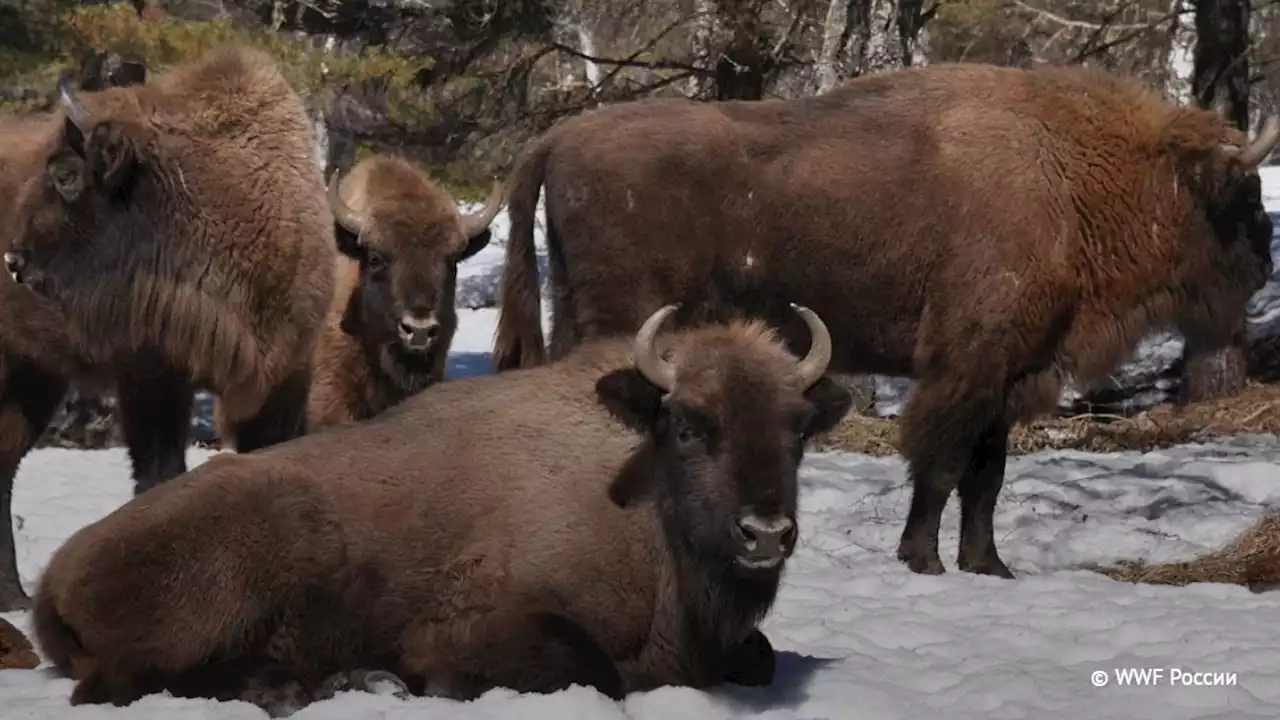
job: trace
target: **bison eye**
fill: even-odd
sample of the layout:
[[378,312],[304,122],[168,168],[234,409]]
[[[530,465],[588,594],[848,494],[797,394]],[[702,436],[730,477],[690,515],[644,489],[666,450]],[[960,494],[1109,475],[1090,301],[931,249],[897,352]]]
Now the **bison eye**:
[[379,273],[385,269],[386,265],[385,259],[380,253],[375,250],[368,250],[366,254],[366,268],[372,273]]

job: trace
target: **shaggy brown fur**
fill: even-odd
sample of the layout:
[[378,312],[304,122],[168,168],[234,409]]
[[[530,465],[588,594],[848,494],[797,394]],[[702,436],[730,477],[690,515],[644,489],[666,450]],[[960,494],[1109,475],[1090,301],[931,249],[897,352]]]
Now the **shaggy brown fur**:
[[6,620],[0,617],[0,670],[9,669],[35,669],[41,662],[30,641],[23,633]]
[[1201,582],[1228,583],[1248,586],[1255,591],[1273,590],[1280,585],[1280,514],[1272,512],[1266,514],[1225,548],[1185,562],[1150,565],[1134,562],[1122,563],[1112,567],[1092,566],[1088,568],[1118,580],[1140,583],[1173,585],[1180,586]]
[[145,370],[148,415],[188,420],[194,388],[206,387],[217,396],[219,432],[244,453],[303,433],[312,354],[332,295],[334,250],[323,183],[312,157],[313,135],[301,102],[266,54],[243,48],[222,48],[195,63],[160,74],[149,85],[111,89],[77,98],[64,95],[64,131],[51,134],[42,149],[46,171],[28,182],[20,196],[11,272],[40,295],[56,300],[81,330],[80,345],[91,359],[105,363],[131,362]]
[[335,220],[334,232],[342,255],[336,260],[334,296],[327,323],[316,350],[314,373],[308,401],[308,428],[369,418],[444,377],[446,359],[458,324],[454,298],[458,264],[483,248],[490,239],[489,225],[502,206],[501,185],[496,183],[484,208],[473,216],[461,216],[454,199],[408,160],[391,156],[373,156],[358,163],[334,191],[341,194],[330,198]]
[[339,425],[248,455],[225,455],[152,490],[72,536],[52,557],[39,587],[35,617],[38,645],[58,669],[79,681],[71,702],[129,702],[150,691],[237,698],[268,673],[311,690],[330,673],[369,667],[398,673],[415,692],[469,698],[497,685],[524,691],[551,691],[577,681],[613,696],[666,684],[768,683],[773,673],[773,653],[756,626],[771,605],[795,537],[796,478],[805,439],[837,422],[852,403],[848,390],[821,373],[827,358],[817,351],[799,364],[765,325],[736,323],[664,336],[669,361],[618,339],[598,340],[547,368],[438,383],[371,420]]
[[666,297],[738,305],[782,324],[797,353],[803,346],[779,299],[795,300],[833,320],[834,371],[915,377],[902,417],[902,450],[912,469],[913,501],[897,554],[916,572],[942,573],[936,538],[942,509],[958,487],[962,510],[959,568],[1010,577],[992,538],[993,509],[1003,481],[1009,426],[1052,409],[1068,376],[1085,386],[1106,376],[1151,328],[1172,324],[1201,350],[1222,346],[1241,325],[1245,304],[1270,273],[1271,223],[1262,207],[1256,166],[1276,142],[1275,125],[1256,146],[1211,112],[1173,107],[1137,83],[1082,68],[1015,69],[985,65],[941,64],[858,78],[821,96],[780,101],[704,103],[659,99],[614,105],[565,120],[533,145],[513,175],[509,204],[512,223],[495,351],[497,369],[537,365],[544,360],[531,228],[540,186],[544,186],[555,321],[549,356],[557,358],[583,339],[631,330]]
[[[23,457],[39,439],[67,391],[70,380],[79,383],[81,392],[107,392],[115,385],[122,396],[133,395],[136,389],[127,383],[116,383],[117,373],[101,364],[95,365],[79,351],[65,315],[54,304],[18,286],[6,273],[0,273],[0,305],[5,309],[0,324],[0,613],[29,607],[30,601],[22,587],[16,562],[11,512],[12,482]],[[10,249],[14,219],[13,199],[24,182],[44,169],[40,150],[44,138],[60,126],[61,121],[50,113],[0,117],[0,230],[0,254]],[[145,67],[111,53],[94,53],[81,69],[81,87],[88,89],[145,81]],[[128,422],[124,429],[131,448],[154,441],[156,434],[150,425]]]

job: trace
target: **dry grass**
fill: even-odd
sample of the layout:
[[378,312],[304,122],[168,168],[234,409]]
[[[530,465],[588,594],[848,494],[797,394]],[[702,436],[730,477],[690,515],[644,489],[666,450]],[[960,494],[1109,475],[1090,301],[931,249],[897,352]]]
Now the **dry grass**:
[[1257,592],[1274,588],[1280,583],[1280,513],[1268,513],[1225,548],[1186,562],[1149,565],[1140,562],[1126,561],[1113,566],[1086,565],[1085,569],[1093,570],[1116,580],[1137,583],[1182,586],[1199,582],[1226,583],[1244,585]]
[[[1050,418],[1015,427],[1010,436],[1010,454],[1025,454],[1048,449],[1071,449],[1096,452],[1131,450],[1145,451],[1222,436],[1250,433],[1280,433],[1280,385],[1251,382],[1239,394],[1184,406],[1163,405],[1126,417],[1115,415],[1084,415]],[[896,421],[850,414],[842,423],[814,444],[817,449],[850,451],[882,456],[896,454]]]

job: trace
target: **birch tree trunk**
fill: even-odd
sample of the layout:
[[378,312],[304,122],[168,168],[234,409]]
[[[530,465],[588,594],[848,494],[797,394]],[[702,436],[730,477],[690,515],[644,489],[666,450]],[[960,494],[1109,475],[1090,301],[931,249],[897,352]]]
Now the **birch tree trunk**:
[[825,93],[847,77],[841,70],[839,59],[842,48],[848,37],[850,6],[853,0],[830,0],[824,19],[822,41],[818,56],[815,75],[816,93]]
[[693,35],[694,66],[707,74],[694,76],[689,80],[688,95],[695,98],[712,97],[715,93],[715,85],[714,70],[718,62],[720,49],[724,40],[724,24],[722,20],[720,4],[717,0],[695,0],[695,11]]
[[1193,78],[1196,38],[1194,16],[1190,0],[1170,0],[1170,13],[1172,17],[1170,28],[1169,48],[1166,65],[1167,96],[1174,102],[1182,106],[1194,105]]

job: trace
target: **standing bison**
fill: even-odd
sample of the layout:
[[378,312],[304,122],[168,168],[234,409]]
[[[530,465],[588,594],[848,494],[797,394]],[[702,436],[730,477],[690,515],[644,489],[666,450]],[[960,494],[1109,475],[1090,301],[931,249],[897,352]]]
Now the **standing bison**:
[[551,358],[590,337],[630,331],[667,298],[695,298],[710,306],[723,302],[786,323],[778,297],[809,305],[832,322],[835,371],[911,376],[916,380],[901,417],[900,449],[909,463],[914,496],[897,554],[915,572],[943,573],[937,547],[940,516],[951,492],[958,487],[962,512],[958,565],[963,570],[1012,577],[993,543],[993,510],[1003,482],[1010,425],[1053,409],[1067,379],[1088,384],[1104,377],[1129,355],[1146,332],[1163,325],[1177,327],[1192,345],[1211,351],[1229,342],[1248,301],[1271,273],[1271,223],[1262,207],[1257,169],[1280,138],[1280,123],[1273,117],[1253,143],[1210,111],[1173,107],[1137,83],[1082,68],[1017,69],[965,64],[944,64],[858,78],[821,96],[794,100],[706,103],[659,99],[613,105],[563,121],[533,145],[514,173],[508,204],[512,223],[495,351],[497,369],[533,366],[544,361],[532,230],[539,187],[544,186],[554,317]]
[[327,326],[319,341],[308,405],[308,428],[315,429],[326,425],[369,418],[443,378],[448,354],[458,322],[454,299],[458,264],[483,249],[490,239],[489,225],[502,207],[502,185],[495,183],[483,208],[474,215],[460,216],[453,198],[410,162],[397,157],[377,155],[356,164],[339,187],[336,174],[330,181],[328,197],[340,256],[336,259],[334,296]]
[[546,693],[579,682],[614,697],[667,684],[768,683],[774,671],[772,648],[756,627],[771,606],[796,539],[797,472],[806,439],[835,425],[852,404],[849,393],[824,374],[832,346],[824,323],[809,310],[799,310],[814,339],[807,357],[797,360],[762,322],[716,324],[657,338],[673,307],[662,308],[643,325],[633,340],[600,339],[546,368],[439,383],[368,421],[338,425],[253,454],[223,456],[150,491],[76,533],[55,553],[41,581],[34,615],[38,645],[59,670],[78,681],[71,702],[126,704],[149,692],[246,699],[275,708],[272,692],[308,699],[336,674],[368,670],[397,673],[414,692],[470,699],[495,686]]
[[120,397],[124,428],[147,426],[149,441],[130,445],[138,491],[183,471],[193,392],[203,386],[217,395],[219,429],[235,448],[244,453],[303,433],[312,354],[333,292],[334,236],[322,180],[312,158],[312,132],[301,102],[266,54],[242,48],[223,48],[196,63],[157,76],[153,83],[80,96],[62,86],[63,121],[41,146],[42,171],[23,186],[15,217],[16,237],[5,261],[15,280],[58,305],[68,315],[80,349],[94,362],[124,366],[140,392]]
[[[24,456],[34,446],[65,396],[70,382],[74,379],[82,392],[99,393],[114,389],[123,396],[133,397],[144,389],[130,382],[129,375],[90,361],[77,349],[65,315],[52,303],[16,285],[6,274],[0,274],[0,305],[5,309],[0,325],[0,613],[29,607],[30,601],[22,587],[16,561],[11,502],[14,477]],[[14,222],[14,198],[27,179],[45,172],[41,146],[49,134],[61,128],[61,119],[50,113],[0,116],[0,253],[9,250]],[[81,68],[80,83],[83,90],[145,83],[146,68],[139,60],[96,51],[87,57]],[[132,448],[152,442],[151,429],[132,424],[125,427],[125,435]]]

